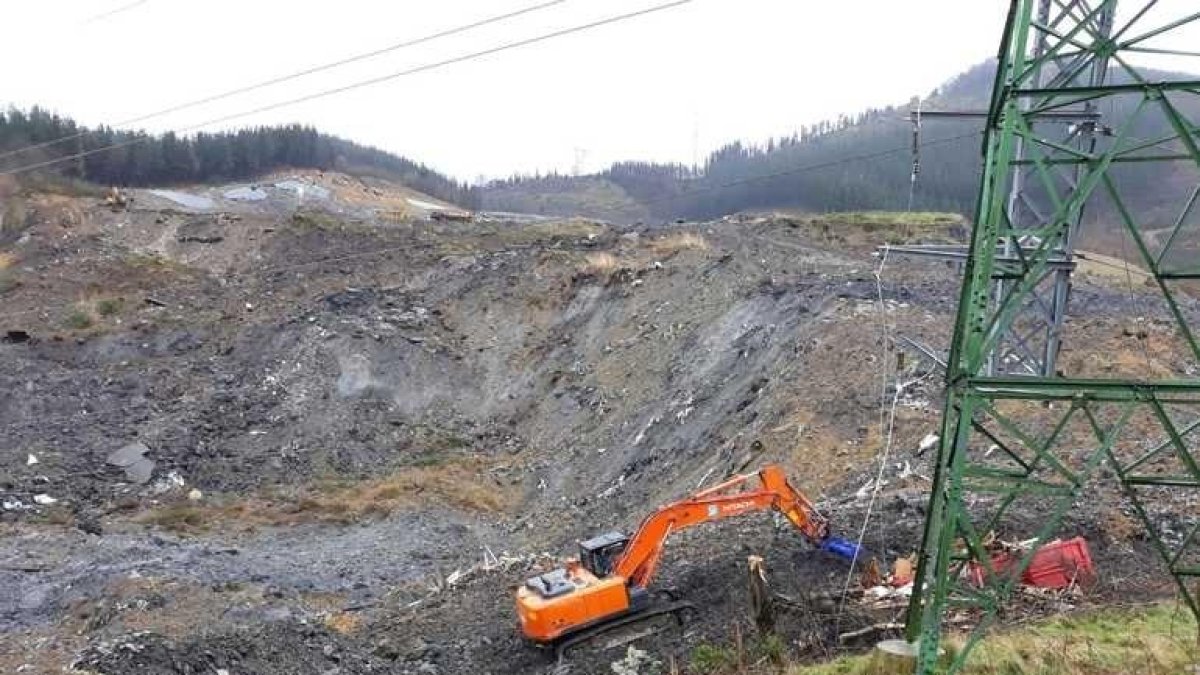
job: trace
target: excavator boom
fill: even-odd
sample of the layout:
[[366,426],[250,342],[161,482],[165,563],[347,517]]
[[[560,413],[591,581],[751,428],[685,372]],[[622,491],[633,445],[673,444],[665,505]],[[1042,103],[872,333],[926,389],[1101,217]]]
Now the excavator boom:
[[[643,521],[615,566],[614,573],[626,579],[630,586],[648,587],[666,540],[672,532],[699,524],[751,512],[773,509],[781,513],[811,541],[820,545],[828,536],[828,524],[807,498],[789,484],[781,468],[771,464],[755,474],[741,475],[697,493],[686,499],[662,507]],[[761,484],[755,489],[730,492],[751,482],[756,476]]]
[[699,524],[756,511],[775,510],[788,519],[808,540],[847,559],[857,557],[859,548],[853,543],[830,536],[828,523],[807,497],[790,485],[781,467],[770,465],[753,474],[740,475],[659,509],[645,518],[632,538],[615,532],[580,542],[580,560],[568,560],[566,566],[528,579],[516,594],[518,615],[525,635],[538,642],[550,642],[586,627],[595,626],[644,608],[649,598],[648,587],[661,558],[665,542],[674,531]]

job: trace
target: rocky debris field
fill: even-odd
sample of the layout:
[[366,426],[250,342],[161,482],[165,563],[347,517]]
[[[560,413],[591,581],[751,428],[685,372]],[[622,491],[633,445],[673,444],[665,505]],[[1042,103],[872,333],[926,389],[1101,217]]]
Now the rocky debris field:
[[[201,210],[158,195],[138,195],[131,210],[110,211],[82,198],[27,194],[25,222],[0,238],[0,425],[0,671],[124,673],[448,673],[652,671],[651,662],[705,673],[695,654],[723,652],[739,625],[765,668],[778,656],[811,661],[870,644],[839,641],[838,634],[900,616],[896,607],[870,613],[844,594],[852,578],[845,562],[813,549],[765,514],[679,532],[670,541],[658,581],[698,605],[682,629],[666,622],[604,638],[557,664],[519,638],[511,601],[515,586],[593,533],[634,527],[650,509],[735,473],[778,461],[846,536],[857,537],[871,503],[864,542],[884,563],[912,552],[919,535],[941,394],[937,366],[903,344],[902,335],[943,350],[948,341],[957,285],[954,269],[873,254],[889,236],[944,241],[962,233],[954,218],[920,229],[795,217],[745,216],[709,223],[623,228],[588,221],[458,222],[355,220],[338,208],[247,199],[233,187]],[[1186,368],[1161,311],[1146,306],[1142,289],[1084,277],[1073,292],[1089,316],[1067,327],[1111,358],[1073,351],[1063,358],[1083,372],[1125,367]],[[1081,604],[1170,592],[1146,544],[1129,534],[1117,502],[1111,511],[1079,510],[1069,525],[1090,540],[1105,579]],[[775,588],[799,607],[780,619],[781,644],[757,642],[749,621],[745,565],[748,554],[764,555]],[[896,400],[895,434],[877,493],[886,414],[897,381],[906,383]],[[346,199],[329,175],[331,204]],[[356,196],[355,208],[370,209],[371,192]]]

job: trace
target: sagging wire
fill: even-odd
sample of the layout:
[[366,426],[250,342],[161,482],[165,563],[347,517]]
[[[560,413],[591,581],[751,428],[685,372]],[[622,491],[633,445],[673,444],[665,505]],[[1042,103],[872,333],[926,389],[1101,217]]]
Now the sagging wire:
[[840,623],[870,520],[876,500],[883,483],[883,476],[887,468],[893,444],[896,412],[901,394],[907,387],[914,383],[897,383],[889,406],[887,402],[887,388],[889,380],[888,367],[889,344],[891,331],[887,316],[887,307],[883,292],[882,278],[887,263],[888,247],[880,253],[880,261],[874,273],[879,311],[880,328],[883,339],[880,363],[882,381],[880,403],[880,429],[885,430],[883,446],[873,488],[856,542],[856,546],[847,575],[835,620],[835,625],[840,631]]

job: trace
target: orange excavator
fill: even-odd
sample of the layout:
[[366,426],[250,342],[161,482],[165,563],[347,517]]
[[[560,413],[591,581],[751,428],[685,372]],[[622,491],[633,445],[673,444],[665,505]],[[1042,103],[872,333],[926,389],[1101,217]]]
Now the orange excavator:
[[[789,484],[781,467],[770,464],[754,474],[741,475],[660,508],[645,519],[632,537],[614,531],[579,543],[580,558],[566,560],[566,566],[530,578],[517,590],[516,607],[523,633],[536,643],[555,646],[560,655],[566,648],[606,630],[654,616],[678,613],[693,606],[686,602],[654,603],[648,588],[670,533],[698,524],[751,512],[772,509],[786,517],[806,538],[823,549],[851,561],[860,555],[857,544],[830,535],[828,523],[808,498]],[[751,484],[756,477],[759,486]]]

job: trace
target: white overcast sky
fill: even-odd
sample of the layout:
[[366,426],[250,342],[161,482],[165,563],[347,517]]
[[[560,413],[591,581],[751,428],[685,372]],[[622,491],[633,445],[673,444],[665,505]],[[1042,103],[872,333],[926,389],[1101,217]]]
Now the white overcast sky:
[[[624,159],[692,162],[693,158],[734,139],[758,141],[822,119],[924,95],[950,77],[995,53],[1008,0],[840,0],[695,0],[690,5],[212,127],[298,122],[408,156],[464,179],[540,170],[571,171],[581,150],[585,172]],[[0,11],[6,30],[0,44],[0,104],[43,105],[87,124],[112,123],[183,102],[535,4],[539,0],[203,0],[5,0]],[[545,11],[228,100],[144,122],[141,126],[156,131],[188,126],[208,119],[657,4],[661,0],[570,0]]]

